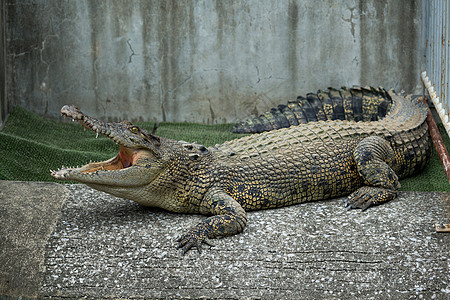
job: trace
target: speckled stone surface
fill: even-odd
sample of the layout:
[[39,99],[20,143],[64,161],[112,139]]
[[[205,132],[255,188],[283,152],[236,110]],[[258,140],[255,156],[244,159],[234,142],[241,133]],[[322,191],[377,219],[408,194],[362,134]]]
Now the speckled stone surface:
[[346,211],[342,199],[307,203],[285,208],[248,213],[248,225],[242,234],[213,241],[215,247],[204,246],[201,256],[195,249],[183,257],[175,247],[177,236],[205,217],[200,215],[182,215],[142,207],[130,201],[120,199],[91,189],[83,185],[65,185],[69,191],[60,218],[47,243],[45,254],[45,272],[39,287],[39,297],[66,298],[126,298],[130,299],[155,298],[290,299],[356,299],[404,298],[447,299],[450,295],[449,263],[450,235],[435,232],[434,224],[440,222],[449,223],[450,211],[450,195],[443,193],[402,192],[396,200],[363,212],[359,210]]

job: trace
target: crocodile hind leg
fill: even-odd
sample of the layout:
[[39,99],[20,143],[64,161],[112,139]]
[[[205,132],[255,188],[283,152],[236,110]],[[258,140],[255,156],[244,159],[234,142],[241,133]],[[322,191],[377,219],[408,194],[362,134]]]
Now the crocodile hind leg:
[[209,244],[206,239],[233,235],[242,232],[246,225],[247,221],[246,212],[239,203],[223,191],[222,190],[212,189],[204,197],[202,205],[202,213],[207,214],[213,214],[213,216],[209,217],[192,228],[178,239],[178,248],[181,248],[183,255],[191,248],[195,246],[201,253],[201,244],[204,243]]
[[377,136],[372,136],[364,139],[358,144],[353,153],[354,159],[357,165],[358,172],[364,181],[365,185],[349,195],[345,203],[349,209],[356,208],[366,209],[373,205],[384,203],[395,198],[400,185],[398,178],[391,166],[395,166],[395,156],[393,150],[388,142],[382,138]]

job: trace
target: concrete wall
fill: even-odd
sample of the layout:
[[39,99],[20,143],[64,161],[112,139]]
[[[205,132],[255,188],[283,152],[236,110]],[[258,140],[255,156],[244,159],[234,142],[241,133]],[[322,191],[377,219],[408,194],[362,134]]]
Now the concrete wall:
[[36,0],[32,1],[6,0],[8,50],[7,57],[8,76],[7,83],[10,106],[21,105],[41,114],[56,117],[62,105],[73,103],[92,115],[108,119],[183,121],[211,123],[233,122],[262,112],[271,107],[305,93],[330,86],[353,85],[380,85],[409,91],[420,90],[421,36],[421,1],[405,0],[394,1],[380,0],[279,1],[263,0],[231,1],[218,0],[116,1],[56,1]]

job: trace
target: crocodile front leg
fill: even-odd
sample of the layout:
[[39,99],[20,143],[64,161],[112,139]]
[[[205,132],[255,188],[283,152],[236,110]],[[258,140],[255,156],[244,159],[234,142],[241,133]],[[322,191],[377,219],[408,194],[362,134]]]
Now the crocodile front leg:
[[393,199],[397,196],[397,192],[400,186],[397,176],[391,167],[395,165],[395,157],[394,152],[389,143],[381,137],[376,136],[372,136],[364,139],[358,144],[353,153],[359,175],[363,178],[365,185],[353,193],[348,196],[345,204],[349,209],[356,208],[361,208],[363,211],[371,206],[383,203]]
[[178,248],[181,248],[183,255],[194,246],[201,252],[201,244],[206,242],[206,238],[213,238],[225,236],[230,236],[242,232],[246,225],[247,221],[246,212],[239,203],[223,191],[218,189],[212,189],[207,192],[203,200],[203,209],[202,213],[212,214],[213,216],[209,217],[192,228],[185,234],[178,239]]

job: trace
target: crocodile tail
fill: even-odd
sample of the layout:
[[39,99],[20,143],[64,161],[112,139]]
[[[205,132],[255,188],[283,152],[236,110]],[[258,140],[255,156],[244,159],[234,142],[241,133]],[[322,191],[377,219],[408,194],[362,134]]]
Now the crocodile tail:
[[295,100],[288,101],[288,103],[279,105],[269,111],[262,114],[258,117],[234,124],[233,132],[238,133],[256,133],[294,126],[310,122],[332,120],[373,121],[379,120],[385,116],[389,110],[392,103],[392,99],[384,88],[362,87],[344,87],[337,89],[331,87],[324,91],[320,90],[316,93],[309,93],[304,97],[300,96]]

